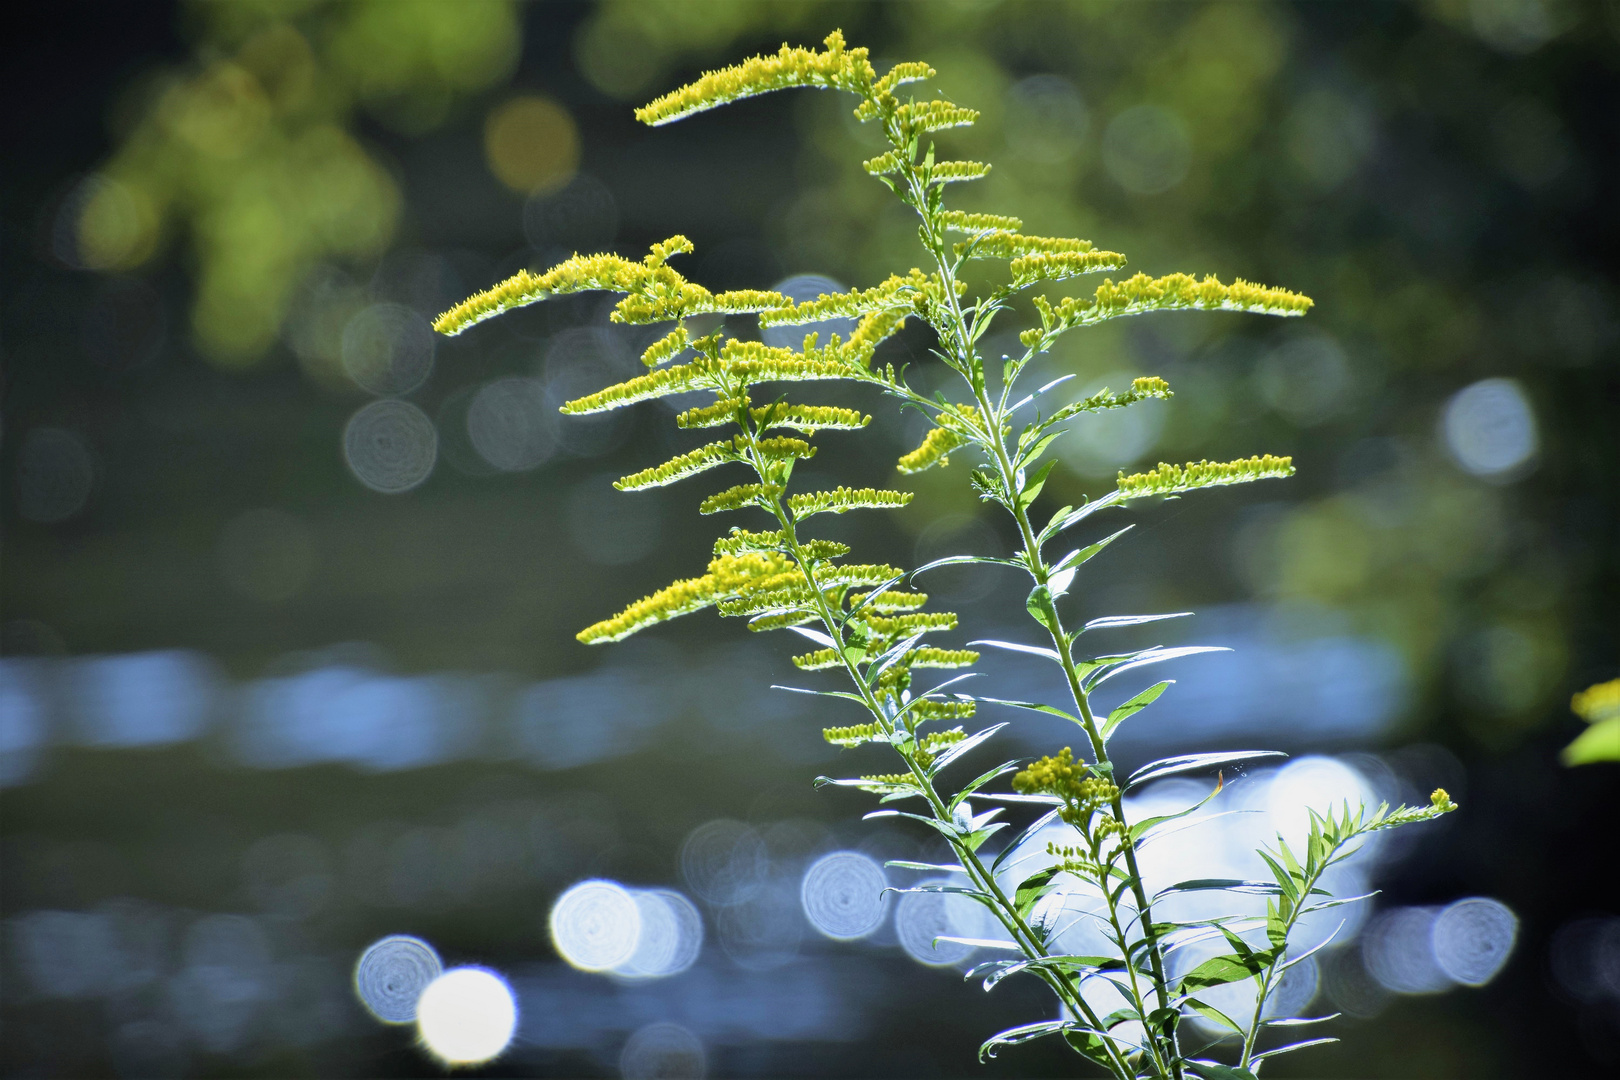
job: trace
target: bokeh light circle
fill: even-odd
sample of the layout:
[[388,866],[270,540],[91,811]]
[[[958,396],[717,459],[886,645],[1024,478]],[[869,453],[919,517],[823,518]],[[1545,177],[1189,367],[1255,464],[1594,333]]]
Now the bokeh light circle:
[[1517,938],[1518,919],[1511,909],[1497,901],[1486,898],[1468,898],[1452,903],[1435,918],[1431,934],[1435,959],[1443,971],[1456,982],[1471,986],[1481,986],[1491,981],[1507,961]]
[[431,373],[434,360],[435,342],[432,330],[420,314],[399,304],[379,303],[362,308],[347,321],[341,339],[341,360],[344,371],[355,383],[374,395],[405,395],[420,386]]
[[1538,451],[1539,439],[1535,414],[1522,387],[1515,379],[1493,378],[1477,382],[1458,392],[1445,406],[1441,423],[1444,444],[1456,462],[1466,471],[1483,479],[1501,482],[1516,478]]
[[[920,892],[903,894],[896,907],[895,928],[900,944],[913,959],[928,966],[949,966],[961,962],[974,952],[974,947],[956,942],[940,941],[936,944],[934,939],[941,936],[969,937],[982,936],[985,930],[983,911],[975,901],[959,894]],[[918,885],[963,885],[964,881],[954,878],[933,878]]]
[[706,1057],[701,1040],[689,1030],[677,1024],[666,1022],[656,1022],[642,1027],[632,1034],[620,1055],[620,1072],[624,1080],[698,1080],[706,1075]]
[[550,911],[549,926],[552,941],[560,956],[571,965],[586,971],[606,971],[630,960],[635,953],[641,934],[640,908],[631,893],[613,881],[594,879],[578,883],[560,895]]
[[467,410],[466,421],[468,437],[474,448],[487,463],[504,471],[527,471],[545,462],[555,450],[554,407],[549,405],[544,385],[535,378],[509,377],[496,380],[480,388]]
[[437,432],[431,420],[415,405],[400,400],[388,399],[371,403],[355,413],[345,428],[343,447],[346,462],[357,479],[373,490],[390,494],[406,491],[420,484],[431,474],[437,455]]
[[442,974],[442,964],[436,951],[424,940],[404,935],[393,935],[379,940],[362,952],[354,971],[354,984],[357,995],[365,1006],[377,1019],[390,1024],[407,1024],[417,1019],[418,1001],[427,987]]
[[887,881],[882,869],[873,859],[857,852],[839,851],[823,856],[808,868],[801,882],[801,900],[806,916],[822,935],[839,940],[850,940],[868,936],[881,924],[887,907]]
[[626,978],[637,979],[661,978],[676,974],[690,967],[700,952],[703,940],[703,926],[701,917],[695,906],[684,896],[671,889],[636,890],[632,893],[640,918],[637,942],[631,955],[612,969],[613,974]]
[[472,1065],[492,1060],[508,1046],[515,1032],[517,1020],[516,1000],[505,980],[493,972],[478,967],[461,967],[444,972],[423,991],[417,1005],[418,1030],[424,1045],[436,1057],[449,1065]]
[[681,867],[685,880],[702,899],[717,905],[737,904],[749,899],[761,886],[768,870],[768,858],[765,844],[757,832],[741,822],[728,819],[718,819],[700,826],[689,835],[682,848]]

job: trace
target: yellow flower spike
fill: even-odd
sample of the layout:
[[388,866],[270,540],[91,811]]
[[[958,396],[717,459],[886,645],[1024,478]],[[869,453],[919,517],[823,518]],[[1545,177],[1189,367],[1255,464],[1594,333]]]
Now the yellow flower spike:
[[980,179],[988,175],[992,168],[990,164],[967,160],[937,162],[929,176],[930,183],[941,184],[970,181]]
[[[907,611],[922,607],[928,600],[928,594],[922,593],[889,590],[880,594],[865,606],[870,610],[876,612],[884,612]],[[863,603],[870,593],[851,593],[848,599],[852,608],[857,605]]]
[[890,174],[900,171],[907,161],[897,150],[891,150],[883,154],[863,162],[863,168],[870,174],[876,176]]
[[955,430],[943,427],[936,427],[929,430],[917,448],[898,459],[897,468],[902,474],[911,474],[924,471],[936,465],[943,467],[948,465],[948,453],[966,444],[968,438]]
[[858,618],[867,624],[874,633],[884,637],[897,637],[914,633],[919,630],[948,631],[957,628],[958,616],[953,612],[924,612],[891,616],[870,615],[863,611]]
[[868,742],[887,741],[887,736],[875,722],[843,727],[831,727],[823,729],[823,737],[829,743],[847,748],[857,746]]
[[1050,253],[1034,253],[1013,259],[1009,265],[1016,287],[1021,288],[1039,281],[1060,280],[1091,273],[1123,268],[1127,261],[1124,255],[1116,252],[1089,250],[1085,251],[1061,251]]
[[635,110],[636,119],[650,126],[660,126],[733,101],[791,87],[835,88],[862,94],[871,89],[876,77],[865,48],[846,49],[841,32],[835,31],[825,39],[826,52],[785,45],[773,56],[756,56],[741,63],[703,74],[700,78]]
[[1150,472],[1127,475],[1120,472],[1115,490],[1125,499],[1178,493],[1208,487],[1250,482],[1272,478],[1284,478],[1294,475],[1292,458],[1287,456],[1260,455],[1230,462],[1192,462],[1179,466],[1162,463]]
[[620,478],[612,485],[621,492],[666,486],[725,464],[736,463],[743,460],[730,443],[718,441],[677,456],[664,463]]
[[684,326],[677,326],[674,330],[657,340],[644,351],[641,358],[644,365],[649,368],[655,368],[660,364],[681,352],[690,342],[689,334]]
[[843,661],[840,653],[832,648],[823,648],[809,653],[792,657],[792,661],[798,669],[810,671],[829,669],[842,666]]
[[919,269],[913,267],[907,275],[891,275],[880,284],[868,289],[822,295],[813,300],[761,311],[759,318],[761,327],[800,325],[826,321],[833,318],[853,318],[895,308],[913,309],[916,293],[928,291],[930,284],[937,291],[940,286],[938,275],[926,275]]
[[1007,230],[995,230],[954,245],[955,254],[976,258],[990,258],[1013,259],[1033,254],[1086,253],[1094,250],[1093,242],[1083,239],[1030,236]]
[[1444,788],[1437,788],[1431,793],[1430,802],[1433,809],[1442,813],[1451,811],[1458,808]]
[[868,425],[873,418],[853,409],[835,406],[794,405],[780,403],[753,409],[752,416],[755,423],[767,428],[790,428],[812,435],[821,429],[844,430],[858,430]]
[[902,665],[913,668],[952,669],[970,666],[979,660],[980,654],[973,650],[924,647],[912,651],[902,660]]
[[913,493],[869,488],[855,489],[840,486],[834,490],[796,494],[787,498],[788,506],[796,520],[820,513],[842,513],[856,509],[883,509],[904,507],[914,498]]
[[953,231],[973,233],[985,232],[1011,234],[1022,228],[1023,221],[1016,217],[984,213],[973,213],[961,211],[943,211],[939,216],[942,224],[948,229]]
[[740,409],[749,402],[746,396],[721,398],[713,404],[687,410],[677,415],[676,420],[677,427],[684,429],[706,428],[719,426],[736,421]]
[[630,605],[614,617],[594,624],[577,635],[578,640],[589,645],[617,641],[647,627],[712,606],[734,595],[752,583],[773,579],[793,570],[790,560],[777,554],[748,553],[739,556],[723,555],[709,563],[708,573],[698,578],[680,580]]
[[783,490],[780,485],[755,484],[738,485],[704,499],[700,504],[699,509],[700,514],[707,515],[761,505],[766,501],[780,496]]
[[911,703],[911,714],[916,717],[919,723],[931,721],[969,719],[976,714],[976,703],[972,701],[953,700],[949,701],[938,701],[930,699],[923,699]]
[[977,110],[963,107],[942,99],[930,99],[901,105],[892,110],[894,121],[906,138],[925,133],[959,127],[972,126],[981,115]]
[[966,734],[960,726],[946,731],[936,732],[925,735],[919,742],[925,752],[935,753],[939,750],[962,741],[966,738]]
[[714,555],[736,555],[746,551],[775,551],[785,542],[782,533],[778,530],[756,532],[734,527],[729,535],[719,538],[713,544]]

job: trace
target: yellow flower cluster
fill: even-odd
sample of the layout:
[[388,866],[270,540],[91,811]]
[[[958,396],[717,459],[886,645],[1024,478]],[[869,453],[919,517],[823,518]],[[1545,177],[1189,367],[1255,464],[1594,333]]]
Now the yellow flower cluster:
[[651,595],[635,602],[613,617],[595,624],[576,635],[582,643],[592,644],[616,641],[655,624],[703,609],[750,587],[773,580],[795,569],[789,559],[777,554],[749,553],[741,555],[722,555],[710,562],[707,573],[698,578],[679,580]]
[[1057,795],[1070,803],[1095,805],[1112,801],[1119,793],[1117,786],[1104,778],[1092,775],[1089,764],[1075,761],[1071,748],[1065,747],[1058,755],[1043,757],[1015,775],[1012,782],[1015,791],[1025,794],[1045,793]]
[[1067,297],[1054,305],[1041,296],[1034,299],[1046,332],[1097,323],[1107,319],[1153,311],[1189,309],[1241,311],[1286,316],[1303,315],[1315,302],[1298,293],[1237,280],[1227,286],[1211,275],[1199,280],[1190,275],[1178,273],[1156,278],[1140,273],[1117,284],[1109,279],[1097,288],[1093,297]]
[[971,126],[981,116],[977,110],[960,106],[943,99],[929,99],[896,106],[892,110],[892,116],[903,137],[908,138],[917,134],[959,127]]
[[865,723],[846,727],[831,727],[823,729],[823,737],[829,743],[845,747],[853,747],[866,742],[886,740],[886,736],[876,723]]
[[983,232],[1015,233],[1022,228],[1023,222],[1017,217],[984,213],[974,213],[955,210],[946,210],[939,215],[939,220],[944,227],[953,231],[974,233]]
[[976,702],[969,700],[938,701],[930,699],[921,699],[912,704],[912,712],[919,722],[968,719],[976,714]]
[[868,289],[820,295],[817,299],[760,311],[760,326],[767,327],[809,324],[835,318],[852,318],[894,308],[914,309],[916,295],[920,293],[940,295],[942,287],[937,274],[924,274],[919,268],[912,268],[908,275],[891,275],[881,283]]
[[1120,269],[1126,264],[1126,257],[1116,252],[1091,250],[1047,253],[1034,253],[1013,259],[1009,265],[1016,286],[1020,288],[1044,280],[1060,280],[1095,272]]
[[737,420],[738,410],[749,402],[746,396],[722,397],[711,405],[689,409],[677,415],[676,420],[677,427],[685,429],[716,427]]
[[936,465],[948,466],[948,453],[962,446],[968,441],[965,435],[951,428],[935,427],[928,431],[922,442],[917,448],[898,459],[897,468],[902,474],[911,474],[923,471]]
[[686,347],[691,340],[685,326],[677,326],[674,330],[657,340],[644,351],[641,360],[647,368],[655,368],[661,363],[676,355]]
[[751,506],[761,505],[762,501],[772,500],[780,496],[783,490],[781,485],[755,484],[738,485],[704,499],[700,504],[699,509],[700,514],[706,515],[740,509]]
[[1161,463],[1152,471],[1127,476],[1121,471],[1117,481],[1117,492],[1127,499],[1172,494],[1206,487],[1249,482],[1270,478],[1285,478],[1295,474],[1291,457],[1267,454],[1229,462],[1190,462],[1183,466]]
[[940,184],[975,180],[985,177],[992,169],[989,164],[966,160],[936,163],[929,177],[931,182]]
[[816,571],[817,583],[826,588],[845,586],[875,586],[902,576],[905,572],[897,567],[884,564],[855,564],[844,566],[829,566]]
[[663,463],[620,478],[612,486],[621,491],[626,491],[665,486],[725,464],[742,461],[730,442],[715,442],[679,455]]
[[800,542],[800,549],[805,559],[814,562],[824,561],[841,557],[848,554],[851,550],[848,545],[837,541],[821,539],[811,539]]
[[863,162],[863,168],[870,174],[875,176],[890,174],[898,171],[909,162],[896,150],[891,150],[883,154]]
[[778,530],[755,532],[734,526],[728,535],[718,538],[714,543],[713,550],[715,555],[731,554],[735,555],[745,551],[776,551],[783,542],[782,533]]
[[966,734],[960,726],[953,729],[927,734],[918,743],[925,752],[932,753],[960,742],[966,738]]
[[765,428],[791,428],[811,435],[823,428],[838,430],[857,430],[868,425],[873,418],[853,409],[836,406],[814,405],[797,405],[779,403],[751,410],[755,423]]
[[980,654],[974,650],[922,647],[909,652],[901,663],[905,666],[911,668],[951,669],[970,666],[978,661]]
[[[921,607],[927,603],[928,594],[893,590],[887,590],[876,597],[866,606],[873,611],[910,611]],[[852,608],[861,603],[871,594],[867,593],[851,593],[848,599]]]
[[840,652],[834,648],[828,647],[792,657],[792,661],[798,669],[810,671],[830,669],[841,666],[843,662]]
[[857,509],[899,508],[907,505],[914,496],[909,492],[868,488],[853,489],[841,486],[831,490],[798,494],[788,497],[787,505],[797,520],[819,513],[842,513]]
[[1116,394],[1105,388],[1090,396],[1063,407],[1053,414],[1049,423],[1058,423],[1080,414],[1097,412],[1124,407],[1142,400],[1153,399],[1165,399],[1172,396],[1168,383],[1155,375],[1134,379],[1130,390],[1122,394]]
[[1443,788],[1437,788],[1431,793],[1430,802],[1432,808],[1442,814],[1456,809],[1457,805],[1453,802],[1447,791]]
[[915,789],[915,779],[909,774],[878,774],[859,777],[865,783],[861,786],[861,790],[882,794],[887,794],[898,789]]
[[956,629],[958,618],[954,612],[922,612],[890,616],[870,615],[862,611],[859,618],[866,623],[873,633],[883,638],[894,638],[914,633],[920,630],[939,631]]
[[1080,239],[1031,236],[1008,230],[997,230],[954,245],[955,254],[976,258],[992,258],[1013,259],[1032,254],[1083,253],[1093,251],[1093,242]]

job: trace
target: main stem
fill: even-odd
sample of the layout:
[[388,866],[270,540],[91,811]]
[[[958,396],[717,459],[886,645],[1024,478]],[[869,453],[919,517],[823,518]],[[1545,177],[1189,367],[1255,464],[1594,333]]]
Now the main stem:
[[[930,224],[929,247],[941,275],[942,291],[950,312],[950,341],[968,381],[985,426],[986,445],[993,449],[993,460],[1027,554],[1027,570],[1038,585],[1048,584],[1049,570],[1040,553],[1040,545],[1020,496],[1016,472],[1001,435],[1002,415],[989,399],[982,361],[972,343],[955,287],[955,265],[946,255],[943,238]],[[1112,766],[1104,740],[1092,712],[1055,605],[1050,610],[1051,625],[1046,626],[1091,746],[1096,764]],[[1134,845],[1128,831],[1122,834],[1122,844],[1150,960],[1159,1008],[1169,1009],[1170,995],[1160,946],[1152,925],[1151,908],[1142,880]],[[1177,1080],[1184,1080],[1176,1023],[1166,1023],[1168,1061],[1158,1038],[1152,1036],[1151,1025],[1144,1025],[1162,1070],[1166,1070]],[[1121,793],[1112,802],[1115,818],[1124,824],[1126,820]]]
[[[796,523],[779,498],[772,499],[770,508],[779,522],[785,544],[806,576],[807,587],[815,600],[817,615],[833,641],[851,683],[855,686],[866,708],[882,726],[892,731],[894,724],[844,649],[844,639],[837,619],[815,577],[814,567],[797,540]],[[952,839],[952,847],[973,886],[995,899],[994,914],[1026,956],[1047,957],[1049,952],[974,850]],[[1099,1031],[1105,1030],[1099,1017],[1081,995],[1077,984],[1064,972],[1041,973],[1064,1003]],[[928,802],[937,821],[954,821],[950,810],[913,754],[900,754]],[[1104,1037],[1103,1044],[1122,1079],[1134,1074],[1112,1042]],[[751,445],[759,434],[750,427],[746,429],[754,468],[762,481],[766,480],[764,466]]]

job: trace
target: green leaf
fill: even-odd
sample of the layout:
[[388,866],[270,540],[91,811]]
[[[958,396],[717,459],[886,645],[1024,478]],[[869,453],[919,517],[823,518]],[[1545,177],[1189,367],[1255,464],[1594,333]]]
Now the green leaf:
[[1037,902],[1058,887],[1054,879],[1061,873],[1061,867],[1053,866],[1041,870],[1027,878],[1017,887],[1014,899],[1018,916],[1026,920]]
[[1046,705],[1038,703],[986,697],[979,697],[975,699],[981,702],[1008,706],[1060,717],[1077,724],[1083,723],[1080,719],[1054,706]]
[[1217,784],[1210,794],[1195,804],[1179,812],[1151,817],[1138,822],[1130,828],[1129,836],[1133,844],[1144,836],[1151,830],[1161,824],[1188,816],[1209,803],[1224,788],[1224,778],[1218,776]]
[[1058,623],[1050,590],[1046,584],[1036,584],[1026,599],[1026,607],[1032,618],[1050,631],[1057,632]]
[[[1041,439],[1021,455],[1019,463],[1020,467],[1024,466],[1038,459],[1051,443],[1064,433],[1060,431],[1048,435]],[[1046,477],[1055,461],[1046,466],[1039,475],[1040,484],[1044,484]],[[1034,500],[1034,495],[1029,495],[1024,505],[1028,505]],[[1035,491],[1038,495],[1040,485],[1036,485]]]
[[[1239,952],[1215,957],[1202,963],[1181,978],[1179,992],[1183,994],[1225,984],[1242,981],[1262,974],[1272,958],[1270,952],[1250,950],[1246,954]],[[1228,940],[1234,937],[1228,931]]]
[[1620,717],[1613,717],[1593,724],[1561,752],[1561,761],[1568,766],[1609,761],[1620,761]]
[[1287,758],[1286,754],[1277,751],[1243,750],[1178,756],[1154,761],[1135,770],[1127,779],[1125,788],[1132,788],[1165,777],[1182,773],[1210,769],[1232,763],[1263,758]]
[[1192,616],[1192,612],[1172,613],[1148,615],[1098,617],[1089,621],[1082,627],[1081,632],[1099,629],[1121,628],[1164,620]]
[[1019,507],[1027,507],[1037,498],[1051,472],[1057,464],[1057,459],[1050,460],[1036,472],[1025,485],[1019,496]]
[[1142,691],[1110,712],[1102,727],[1102,737],[1106,741],[1123,722],[1157,700],[1168,687],[1173,684],[1174,680],[1164,680]]
[[1054,572],[1080,566],[1092,558],[1114,541],[1132,529],[1135,525],[1130,525],[1103,539],[1085,547],[1075,550],[1061,560],[1053,568]]
[[1254,1073],[1246,1069],[1203,1060],[1189,1060],[1185,1062],[1188,1071],[1203,1080],[1258,1080]]
[[1253,1056],[1252,1061],[1258,1062],[1272,1057],[1302,1049],[1308,1047],[1336,1043],[1341,1040],[1333,1037],[1323,1037],[1275,1048]]
[[1184,1000],[1183,1004],[1203,1016],[1239,1034],[1245,1034],[1245,1029],[1236,1022],[1219,1010],[1196,998],[1190,997]]

